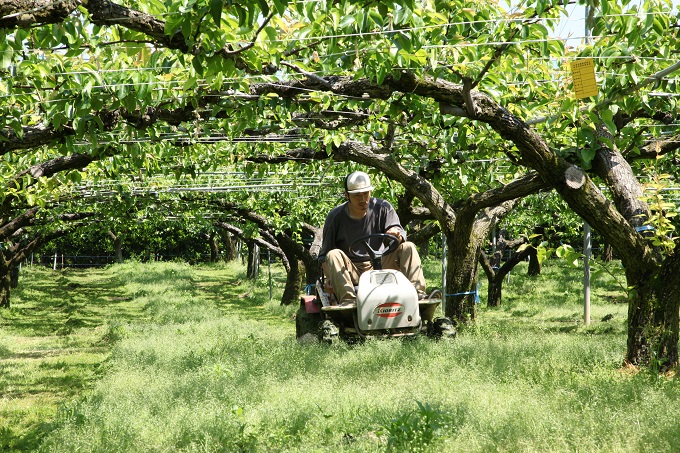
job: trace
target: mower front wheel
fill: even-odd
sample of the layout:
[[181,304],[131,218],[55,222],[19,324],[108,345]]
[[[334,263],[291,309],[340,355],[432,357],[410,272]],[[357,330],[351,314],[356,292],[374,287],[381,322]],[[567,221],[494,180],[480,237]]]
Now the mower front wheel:
[[440,317],[433,320],[429,326],[428,334],[434,338],[438,339],[443,338],[455,338],[457,332],[454,324],[452,320],[446,317]]

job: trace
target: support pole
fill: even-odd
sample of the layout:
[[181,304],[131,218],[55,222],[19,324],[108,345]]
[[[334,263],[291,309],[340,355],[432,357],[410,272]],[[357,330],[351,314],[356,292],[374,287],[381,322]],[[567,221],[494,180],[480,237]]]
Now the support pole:
[[[592,253],[591,242],[591,230],[590,225],[586,222],[584,222],[584,240],[583,244],[584,262],[584,323],[586,327],[590,325],[590,265],[589,261]],[[591,11],[589,6],[586,6],[585,13],[585,29],[586,43],[592,43],[592,33],[590,27],[590,17]]]
[[584,264],[584,322],[585,326],[590,326],[590,265],[589,261],[592,253],[591,242],[591,230],[590,225],[586,222],[584,222],[584,237],[583,242]]
[[441,305],[443,313],[446,313],[446,283],[447,261],[447,250],[446,235],[442,232],[442,303]]
[[269,288],[269,293],[270,303],[273,299],[273,285],[272,281],[271,260],[271,253],[270,249],[267,249],[268,270]]

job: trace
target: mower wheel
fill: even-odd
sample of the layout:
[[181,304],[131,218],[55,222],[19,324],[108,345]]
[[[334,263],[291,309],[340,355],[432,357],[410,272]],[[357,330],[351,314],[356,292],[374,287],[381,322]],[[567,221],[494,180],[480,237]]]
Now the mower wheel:
[[431,330],[430,334],[435,338],[455,338],[457,332],[454,324],[449,318],[445,317],[440,317],[432,320]]
[[315,343],[319,341],[321,334],[321,325],[322,319],[320,313],[307,313],[304,307],[300,307],[296,315],[296,337],[298,342],[307,344],[308,343]]
[[323,322],[321,328],[321,338],[322,342],[330,345],[338,343],[340,340],[340,330],[338,326],[328,319]]

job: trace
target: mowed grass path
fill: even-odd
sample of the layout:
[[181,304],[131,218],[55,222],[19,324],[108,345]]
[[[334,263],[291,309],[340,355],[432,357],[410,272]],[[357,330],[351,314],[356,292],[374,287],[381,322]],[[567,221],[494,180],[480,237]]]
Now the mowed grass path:
[[35,451],[45,434],[52,430],[60,404],[77,398],[92,386],[98,376],[98,366],[109,354],[111,344],[107,337],[107,320],[117,319],[121,322],[130,322],[144,319],[142,307],[123,291],[123,287],[110,270],[64,271],[54,272],[46,268],[35,267],[22,271],[19,288],[12,292],[11,309],[0,310],[0,451]]
[[[298,345],[294,338],[294,308],[277,305],[284,278],[280,268],[274,268],[274,300],[270,302],[266,267],[257,283],[247,280],[239,264],[191,266],[175,263],[128,263],[104,269],[55,272],[40,268],[25,269],[11,309],[1,312],[0,361],[0,449],[4,451],[94,452],[249,451],[680,451],[680,385],[676,378],[623,367],[626,307],[617,281],[599,276],[593,287],[593,325],[583,326],[579,272],[557,263],[545,267],[541,278],[527,278],[521,265],[505,286],[503,307],[489,311],[481,302],[478,324],[463,330],[454,341],[373,341],[357,346]],[[430,263],[431,282],[437,279],[437,263]]]

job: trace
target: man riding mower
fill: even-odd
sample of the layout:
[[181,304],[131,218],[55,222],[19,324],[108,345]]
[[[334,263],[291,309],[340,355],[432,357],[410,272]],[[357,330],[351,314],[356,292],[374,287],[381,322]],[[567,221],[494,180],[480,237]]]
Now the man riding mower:
[[345,177],[344,192],[346,202],[331,210],[324,224],[323,237],[319,257],[324,273],[324,280],[316,283],[317,295],[303,297],[298,315],[297,338],[312,335],[331,342],[339,337],[363,339],[367,336],[414,336],[424,331],[435,336],[456,334],[451,321],[445,318],[433,320],[435,309],[441,304],[441,297],[426,296],[425,283],[420,258],[414,244],[406,241],[406,234],[390,202],[371,197],[373,187],[367,174],[363,172],[355,172]]

